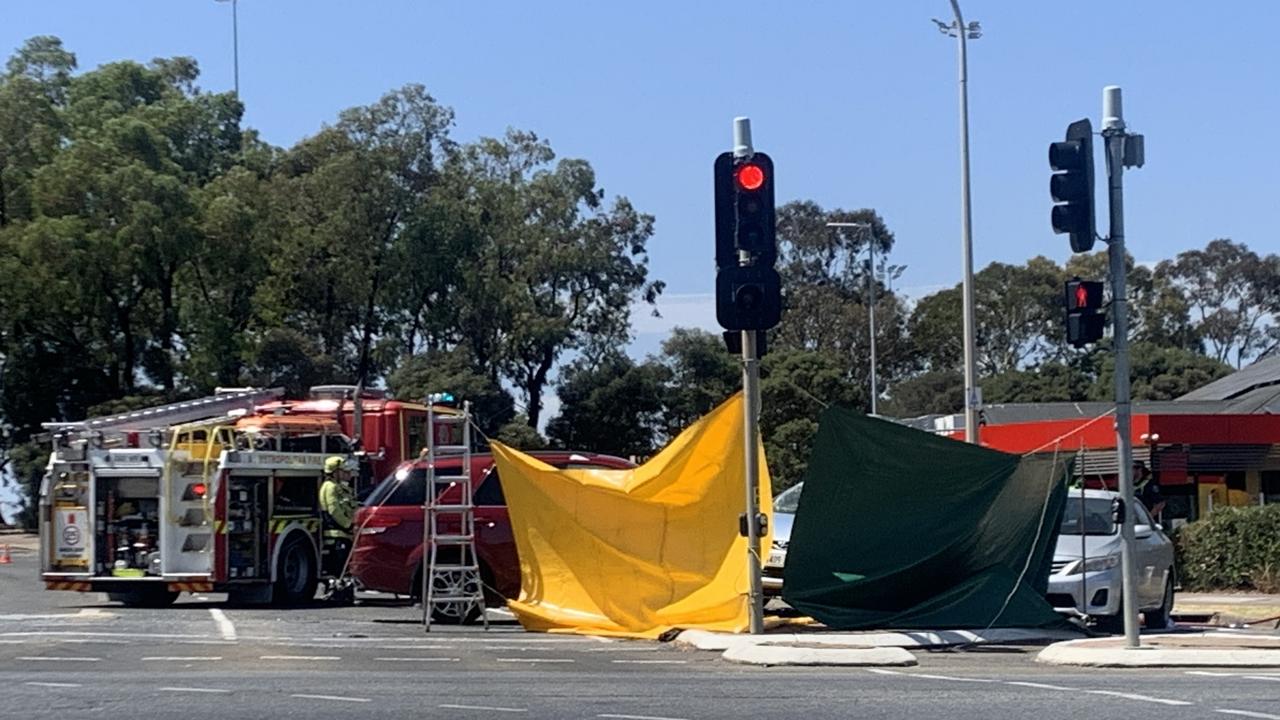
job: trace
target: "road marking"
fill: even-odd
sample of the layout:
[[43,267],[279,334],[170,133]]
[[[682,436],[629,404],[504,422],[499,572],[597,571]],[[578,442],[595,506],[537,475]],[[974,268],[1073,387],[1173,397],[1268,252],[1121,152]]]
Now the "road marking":
[[222,610],[218,608],[209,608],[209,611],[218,628],[221,635],[224,640],[236,640],[237,636],[235,627]]
[[1215,709],[1214,712],[1225,714],[1261,719],[1262,720],[1280,720],[1280,715],[1269,714],[1260,712],[1240,710],[1230,709]]
[[375,649],[389,649],[401,651],[412,650],[452,650],[454,646],[444,645],[418,645],[414,646],[402,645],[378,645]]
[[1139,694],[1105,690],[1085,690],[1083,691],[1091,694],[1111,696],[1134,700],[1174,706],[1189,706],[1195,704],[1192,702],[1160,698],[1153,697]]
[[437,707],[449,709],[478,710],[500,712],[528,712],[527,708],[514,708],[490,706],[481,706],[454,704],[442,704]]
[[1244,678],[1254,680],[1259,680],[1276,682],[1280,682],[1280,676],[1252,675],[1245,675]]
[[56,641],[62,644],[116,644],[120,645],[131,644],[131,640],[122,639],[100,638],[61,638]]
[[[136,633],[115,633],[80,631],[21,631],[19,632],[8,632],[0,633],[1,637],[113,637],[136,638]],[[206,638],[206,635],[184,634],[159,634],[147,633],[148,640],[161,639],[195,639]]]
[[460,662],[460,658],[436,657],[377,657],[373,659],[377,661],[394,662]]
[[904,673],[896,671],[888,670],[877,668],[867,668],[867,671],[872,673],[886,675],[903,675]]
[[339,661],[341,658],[337,656],[305,656],[283,655],[265,655],[260,657],[261,660],[299,661]]
[[27,661],[51,661],[74,662],[98,662],[101,658],[93,657],[58,657],[36,656],[21,656],[16,659]]
[[665,664],[680,665],[687,664],[688,660],[622,660],[616,659],[611,661],[612,663],[619,664]]
[[371,702],[371,700],[366,698],[346,697],[340,696],[313,694],[292,694],[291,697],[298,698],[336,701],[345,702],[353,702],[362,703]]
[[899,673],[906,676],[948,681],[961,682],[986,683],[991,683],[995,680],[975,678],[967,678],[939,675],[909,672]]
[[177,640],[172,642],[175,644],[206,645],[219,645],[223,646],[230,645],[234,645],[238,644],[237,641],[219,640]]
[[622,720],[686,720],[683,718],[678,718],[662,716],[653,716],[622,714],[615,714],[607,713],[596,715],[600,718],[610,718]]
[[574,659],[544,658],[498,658],[496,662],[515,663],[574,663]]
[[77,683],[44,682],[34,681],[24,682],[25,685],[41,687],[60,688],[67,688],[82,687],[82,685]]
[[1072,688],[1042,683],[1023,681],[1006,681],[1006,684],[1027,687],[1042,689],[1046,689],[1062,691],[1073,691],[1076,689]]
[[219,661],[223,658],[220,656],[148,656],[141,658],[141,661],[179,662],[200,661]]
[[8,644],[15,645],[20,644],[24,644],[27,642],[24,640],[20,640],[0,639],[0,644]]
[[178,692],[203,693],[210,694],[228,694],[232,691],[224,689],[204,688],[180,687],[160,687],[159,691]]
[[1214,677],[1232,677],[1236,673],[1203,671],[1186,671],[1186,674],[1190,675]]

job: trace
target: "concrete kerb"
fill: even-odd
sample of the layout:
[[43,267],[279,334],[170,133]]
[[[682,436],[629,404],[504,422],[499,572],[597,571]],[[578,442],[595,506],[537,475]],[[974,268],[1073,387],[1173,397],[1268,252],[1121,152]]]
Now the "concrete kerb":
[[750,635],[712,632],[703,630],[685,630],[673,641],[679,645],[703,650],[722,651],[752,646],[824,647],[853,649],[886,648],[933,648],[972,644],[1002,644],[1041,643],[1055,640],[1078,639],[1081,634],[1071,631],[1011,628],[994,628],[987,630],[952,630],[901,632],[826,632],[768,633],[761,635]]
[[[1037,662],[1048,664],[1096,667],[1232,667],[1259,668],[1280,667],[1280,648],[1247,647],[1248,635],[1223,636],[1221,646],[1206,647],[1202,646],[1163,647],[1156,644],[1160,636],[1142,636],[1146,645],[1133,649],[1120,646],[1111,638],[1077,640],[1055,643],[1042,650],[1037,657]],[[1258,636],[1264,639],[1274,641],[1276,636]]]
[[737,663],[770,666],[848,666],[857,667],[880,666],[913,666],[917,664],[915,657],[905,649],[894,647],[863,648],[829,647],[824,648],[769,645],[740,645],[727,649],[723,654],[724,659]]

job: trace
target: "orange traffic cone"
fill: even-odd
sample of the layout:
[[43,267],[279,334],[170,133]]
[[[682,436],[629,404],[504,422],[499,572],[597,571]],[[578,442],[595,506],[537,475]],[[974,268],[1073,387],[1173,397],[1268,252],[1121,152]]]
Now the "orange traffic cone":
[[11,564],[12,560],[9,546],[7,543],[0,547],[0,564]]

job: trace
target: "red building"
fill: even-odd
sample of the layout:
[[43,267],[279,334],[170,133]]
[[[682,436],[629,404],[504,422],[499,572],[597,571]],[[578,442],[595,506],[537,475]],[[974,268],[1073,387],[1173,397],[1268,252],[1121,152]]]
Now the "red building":
[[[1131,432],[1135,460],[1147,464],[1167,501],[1162,518],[1172,526],[1199,518],[1216,506],[1280,503],[1280,357],[1266,359],[1172,401],[1133,403]],[[980,438],[983,445],[1010,453],[1070,453],[1076,455],[1075,473],[1089,484],[1114,486],[1117,467],[1113,404],[1097,402],[990,405],[982,408]],[[963,414],[913,419],[911,425],[963,440]]]

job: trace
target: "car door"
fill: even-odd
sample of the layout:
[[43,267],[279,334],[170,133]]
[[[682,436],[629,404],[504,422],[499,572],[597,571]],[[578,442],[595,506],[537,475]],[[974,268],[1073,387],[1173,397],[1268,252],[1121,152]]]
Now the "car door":
[[1146,526],[1149,530],[1145,537],[1138,538],[1135,543],[1138,586],[1137,590],[1142,608],[1151,608],[1159,605],[1162,599],[1164,575],[1163,550],[1164,539],[1146,509],[1140,502],[1135,502],[1135,523],[1139,526]]
[[492,574],[491,580],[496,591],[505,597],[513,598],[518,595],[520,588],[520,567],[514,537],[497,468],[493,465],[481,477],[474,495],[476,529],[477,535],[477,551]]

